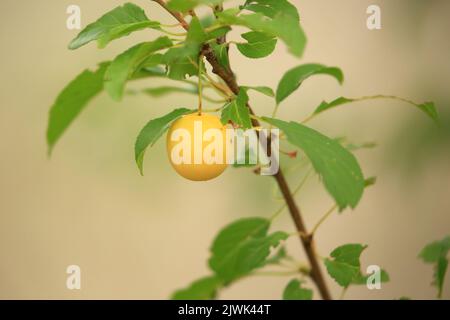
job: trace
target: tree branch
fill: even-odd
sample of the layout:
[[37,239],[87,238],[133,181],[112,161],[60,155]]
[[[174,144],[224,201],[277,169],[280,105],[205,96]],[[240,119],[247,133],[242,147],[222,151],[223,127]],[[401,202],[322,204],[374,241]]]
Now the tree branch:
[[178,12],[174,12],[170,10],[169,9],[166,4],[164,0],[151,0],[157,3],[162,7],[169,13],[177,20],[179,21],[182,27],[186,30],[188,30],[189,26],[189,25],[184,18],[182,14]]
[[[319,263],[315,251],[313,238],[308,236],[302,236],[308,233],[300,211],[293,197],[284,175],[280,167],[278,173],[274,177],[276,180],[288,208],[297,230],[299,233],[299,237],[311,266],[311,277],[318,289],[321,296],[324,300],[332,300],[331,295],[327,286]],[[209,44],[205,44],[202,49],[202,53],[206,58],[212,67],[212,71],[222,79],[228,86],[233,93],[237,95],[240,89],[233,72],[222,67]],[[182,27],[187,30],[189,29],[189,25],[180,13],[169,10],[163,0],[152,0],[159,4],[181,23]],[[253,126],[258,127],[260,126],[259,121],[253,117],[252,122]],[[249,104],[248,106],[251,114],[255,115]]]

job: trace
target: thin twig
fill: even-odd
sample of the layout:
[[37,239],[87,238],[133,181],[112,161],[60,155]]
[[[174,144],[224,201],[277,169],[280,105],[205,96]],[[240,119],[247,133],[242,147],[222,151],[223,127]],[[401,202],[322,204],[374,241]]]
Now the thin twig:
[[182,14],[178,12],[174,12],[168,9],[168,8],[164,0],[151,0],[157,3],[161,6],[177,20],[179,21],[182,27],[186,30],[188,30],[189,25],[184,19]]
[[337,206],[337,204],[334,204],[322,217],[316,224],[313,228],[311,232],[312,237],[317,231],[317,230],[326,219],[336,210]]
[[201,55],[199,56],[198,71],[198,115],[201,115],[202,113],[202,109],[203,105],[202,96],[203,93],[202,88],[202,78],[201,73],[202,75],[203,56]]
[[[371,100],[382,99],[388,99],[395,100],[409,104],[416,106],[418,106],[418,104],[410,100],[396,96],[390,95],[383,95],[379,94],[381,95],[366,96],[355,98],[349,98],[347,102],[343,103],[344,104],[352,103]],[[302,121],[302,124],[304,124],[315,118],[318,115],[322,113],[323,112],[317,112],[319,113],[314,113],[310,115]]]
[[257,271],[253,272],[253,275],[260,276],[291,276],[299,274],[299,271],[295,270],[291,271]]

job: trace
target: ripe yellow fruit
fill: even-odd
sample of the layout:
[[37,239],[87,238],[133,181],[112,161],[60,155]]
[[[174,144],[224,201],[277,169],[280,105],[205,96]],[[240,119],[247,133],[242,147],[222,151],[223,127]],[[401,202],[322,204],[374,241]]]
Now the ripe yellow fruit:
[[187,179],[194,181],[205,181],[213,179],[222,174],[228,166],[226,162],[226,128],[217,116],[206,114],[199,115],[196,113],[183,116],[172,124],[168,132],[167,139],[167,153],[171,164],[178,174]]

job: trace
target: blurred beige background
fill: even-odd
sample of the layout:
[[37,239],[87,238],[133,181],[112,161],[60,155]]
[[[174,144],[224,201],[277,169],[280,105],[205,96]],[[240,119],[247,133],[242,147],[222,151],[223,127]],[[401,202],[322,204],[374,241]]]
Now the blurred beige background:
[[[112,58],[136,42],[155,36],[153,31],[144,31],[112,43],[107,49],[98,50],[93,43],[73,53],[65,48],[78,31],[66,30],[66,9],[69,4],[81,5],[83,26],[123,1],[102,1],[2,0],[0,4],[1,73],[0,142],[0,298],[75,299],[86,298],[165,299],[176,289],[207,273],[208,248],[216,232],[226,223],[243,216],[269,216],[280,204],[271,198],[274,186],[271,179],[256,176],[249,171],[229,170],[218,179],[207,183],[191,183],[178,177],[166,161],[164,143],[159,143],[147,153],[145,177],[140,176],[134,162],[133,145],[138,132],[148,120],[179,106],[195,107],[196,97],[180,95],[157,100],[143,96],[131,96],[121,103],[114,103],[104,94],[95,99],[59,142],[51,159],[47,158],[45,135],[48,110],[60,90],[83,69]],[[325,255],[338,245],[353,242],[367,243],[370,247],[363,256],[363,265],[378,264],[389,270],[391,281],[378,291],[370,291],[363,287],[352,287],[345,297],[356,299],[391,299],[406,295],[413,298],[435,298],[435,289],[431,287],[432,268],[415,258],[425,243],[450,235],[450,197],[449,138],[436,135],[429,120],[414,108],[397,102],[377,100],[344,107],[324,115],[310,124],[331,136],[349,136],[354,142],[377,141],[379,148],[358,153],[365,175],[378,177],[378,183],[368,190],[356,210],[333,216],[319,231],[316,241],[320,254]],[[282,45],[268,59],[251,61],[232,52],[233,65],[241,84],[269,85],[274,88],[286,69],[306,61],[340,66],[347,77],[341,88],[332,79],[320,77],[310,80],[282,105],[279,116],[289,120],[301,119],[323,100],[343,95],[353,97],[382,93],[408,97],[418,102],[434,100],[443,115],[448,114],[450,71],[448,34],[450,30],[450,0],[399,0],[395,1],[367,0],[293,0],[299,9],[308,38],[307,50],[301,61],[290,56]],[[221,298],[279,298],[288,278],[262,278],[252,277],[224,290]],[[297,197],[310,228],[333,202],[317,183],[312,183]],[[370,32],[365,25],[366,9],[371,4],[381,5],[383,30]],[[66,290],[66,266],[78,264],[82,270],[82,290]],[[150,0],[135,0],[151,18],[173,23],[172,19]],[[264,97],[252,95],[254,108],[261,114],[270,114],[274,102]],[[288,248],[300,260],[305,259],[297,240],[289,239]],[[286,211],[274,227],[294,231]],[[146,80],[137,87],[158,85],[163,81]],[[341,291],[330,278],[329,283],[335,298]],[[444,298],[450,298],[450,279],[446,280]]]

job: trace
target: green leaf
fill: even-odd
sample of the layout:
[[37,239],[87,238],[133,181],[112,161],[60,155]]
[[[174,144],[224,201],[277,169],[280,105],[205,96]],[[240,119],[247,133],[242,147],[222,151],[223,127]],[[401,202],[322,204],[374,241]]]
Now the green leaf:
[[203,42],[206,41],[207,37],[198,18],[193,18],[190,24],[189,30],[184,44],[182,47],[169,49],[164,56],[164,61],[170,69],[168,75],[171,79],[178,80],[186,79],[186,75],[191,76],[198,74],[198,69],[196,65],[198,64],[198,56]]
[[249,98],[246,90],[241,88],[241,89],[237,97],[223,108],[221,116],[221,123],[225,124],[231,121],[244,129],[252,128],[252,124],[250,116],[249,109],[247,105]]
[[[199,20],[195,17],[191,21],[184,45],[184,46],[170,50],[166,55],[166,59],[171,60],[175,60],[181,56],[186,55],[191,57],[198,54],[202,43],[208,39],[206,34]],[[196,59],[193,60],[196,61]]]
[[126,83],[140,67],[144,63],[149,63],[148,59],[151,57],[154,52],[167,48],[172,46],[172,41],[166,37],[162,37],[150,42],[146,42],[138,44],[129,49],[115,58],[108,68],[105,75],[105,88],[109,95],[115,100],[119,100],[122,98]]
[[380,95],[380,96],[367,97],[354,99],[350,98],[343,97],[339,97],[330,102],[323,101],[315,110],[312,115],[316,115],[323,112],[341,105],[371,99],[387,98],[399,100],[410,104],[418,108],[436,122],[438,122],[439,118],[437,110],[433,102],[426,102],[422,104],[418,104],[408,100],[391,96],[384,96]]
[[245,4],[242,8],[250,11],[257,12],[261,13],[268,17],[273,18],[280,12],[288,16],[289,16],[298,21],[299,19],[299,15],[297,10],[295,6],[290,3],[286,0],[247,0]]
[[228,26],[223,26],[219,27],[211,28],[207,30],[205,30],[205,34],[206,38],[205,41],[220,38],[227,35],[226,34],[232,29]]
[[[163,59],[169,70],[168,77],[174,80],[183,80],[187,77],[198,75],[199,54],[204,43],[209,40],[224,34],[230,30],[228,27],[222,27],[206,34],[198,18],[193,18],[191,22],[187,36],[183,46],[182,47],[169,49]],[[220,59],[225,59],[223,55]],[[227,54],[224,51],[222,55]],[[203,64],[203,71],[205,68]]]
[[[163,59],[164,55],[160,53],[154,53],[156,54],[152,54],[145,59],[140,66],[140,68],[147,69],[151,69],[163,64]],[[165,75],[165,70],[164,73]]]
[[264,266],[271,265],[275,265],[279,264],[280,261],[284,259],[290,259],[290,258],[287,253],[285,246],[280,246],[278,250],[270,257],[265,260],[264,265]]
[[434,103],[432,102],[426,102],[422,104],[416,104],[417,107],[425,113],[431,118],[435,121],[438,122],[439,118],[438,117],[438,113]]
[[210,300],[216,298],[218,289],[222,286],[222,281],[216,276],[208,276],[210,277],[205,277],[193,282],[190,286],[184,289],[179,290],[174,293],[172,297],[173,300]]
[[142,67],[135,72],[133,76],[133,79],[141,79],[151,77],[165,77],[166,75],[166,70],[160,67]]
[[145,127],[141,131],[137,138],[135,145],[135,158],[136,162],[141,174],[143,175],[143,161],[146,150],[148,146],[153,146],[156,141],[165,133],[173,122],[182,116],[193,112],[193,110],[188,109],[184,108],[180,108],[174,110],[168,114],[162,117],[149,121]]
[[368,247],[360,244],[348,244],[339,247],[334,250],[330,255],[332,259],[326,258],[325,263],[327,270],[331,277],[341,286],[345,288],[352,284],[354,280],[360,273],[360,254]]
[[228,51],[229,48],[227,43],[219,44],[215,43],[210,44],[217,58],[220,65],[227,70],[231,69],[230,68],[230,65]]
[[352,102],[355,100],[343,97],[340,97],[330,102],[323,101],[315,110],[313,113],[314,114],[318,114],[322,112],[340,105]]
[[438,298],[442,298],[443,288],[446,273],[448,265],[448,261],[446,257],[441,257],[436,264],[433,276],[433,280],[432,284],[438,288],[438,295],[437,293]]
[[[360,260],[360,254],[368,247],[360,244],[347,244],[337,248],[330,254],[331,258],[325,259],[325,264],[328,272],[333,279],[341,286],[345,288],[351,285],[365,285],[371,275],[363,275],[361,271]],[[382,283],[390,281],[388,273],[382,269],[380,271],[380,279]]]
[[175,11],[186,12],[200,5],[204,5],[213,6],[222,4],[225,0],[170,0],[167,4],[168,8],[171,10]]
[[274,97],[275,95],[274,91],[270,87],[262,86],[257,86],[253,87],[249,86],[242,86],[241,89],[243,89],[247,91],[249,90],[253,90],[265,95],[269,97]]
[[149,20],[142,9],[134,4],[130,3],[127,3],[122,6],[120,6],[107,13],[95,22],[89,25],[79,33],[77,37],[69,44],[69,49],[74,50],[92,41],[97,40],[99,48],[104,48],[109,42],[115,39],[129,35],[132,32],[147,28],[160,29],[160,24],[161,23]]
[[175,60],[168,64],[169,69],[168,76],[170,79],[177,80],[183,80],[187,78],[185,77],[189,77],[194,76],[198,74],[198,68],[193,64],[193,60],[188,58],[183,58]]
[[241,35],[248,43],[238,43],[237,46],[238,50],[245,56],[254,59],[266,57],[272,53],[275,49],[277,41],[277,39],[272,36],[259,32],[252,31]]
[[435,241],[429,244],[423,248],[419,255],[422,260],[427,263],[434,264],[434,269],[433,280],[432,284],[437,287],[438,291],[438,298],[442,298],[443,286],[448,265],[448,261],[447,256],[450,249],[450,236],[448,236],[440,241]]
[[312,300],[313,295],[313,291],[311,289],[303,288],[302,285],[304,283],[296,279],[292,279],[288,284],[284,290],[283,295],[283,300]]
[[103,80],[106,69],[108,66],[109,62],[100,64],[98,69],[94,72],[86,70],[76,77],[73,81],[68,84],[58,96],[55,102],[50,109],[47,133],[47,141],[50,154],[55,144],[61,136],[73,121],[86,106],[88,102],[101,92],[103,89]]
[[270,221],[263,218],[256,217],[254,218],[243,218],[236,221],[232,223],[227,226],[219,233],[215,239],[211,249],[212,253],[219,252],[226,252],[230,251],[235,247],[248,238],[253,237],[262,237],[266,235],[270,226]]
[[182,93],[197,94],[198,92],[197,88],[194,87],[190,88],[179,87],[171,86],[160,86],[162,87],[150,88],[144,89],[143,92],[151,96],[155,97],[159,97],[167,95],[173,93]]
[[364,184],[365,188],[375,185],[376,183],[377,178],[375,177],[370,177],[366,179],[365,178]]
[[360,263],[359,259],[361,254],[367,247],[367,245],[355,244],[347,244],[339,247],[333,250],[330,255],[334,260],[338,262],[342,262],[350,265],[360,267]]
[[234,25],[247,27],[253,31],[267,34],[269,36],[280,38],[288,47],[291,53],[300,57],[303,53],[306,43],[306,37],[300,25],[298,17],[289,12],[281,11],[272,16],[266,15],[260,12],[249,14],[239,14],[240,10],[229,9],[217,14],[219,23],[223,25]]
[[359,268],[343,263],[334,261],[329,259],[325,259],[325,265],[330,276],[342,287],[346,288],[352,283],[353,279],[357,276],[359,272]]
[[211,268],[226,284],[238,278],[248,274],[254,269],[263,266],[265,259],[270,255],[270,248],[278,246],[279,242],[286,239],[289,236],[283,232],[276,232],[268,235],[268,231],[270,224],[269,220],[261,218],[245,218],[234,222],[223,229],[218,235],[214,241],[211,250],[212,255],[209,262]]
[[448,253],[450,250],[450,236],[447,236],[447,237],[439,241],[435,241],[425,246],[421,251],[419,255],[419,256],[424,262],[429,263],[433,263],[438,262],[441,257],[446,257]]
[[280,81],[277,89],[276,98],[277,104],[279,104],[290,95],[299,88],[302,83],[311,76],[316,75],[324,74],[329,75],[335,78],[341,85],[343,81],[343,75],[342,71],[338,68],[334,67],[328,67],[318,64],[305,64],[294,68],[285,73],[285,74]]
[[286,122],[281,120],[263,117],[263,120],[281,129],[286,135],[289,142],[302,149],[311,161],[316,172],[320,175],[327,190],[335,200],[341,211],[348,206],[353,208],[357,205],[362,196],[364,188],[364,178],[360,167],[356,159],[353,154],[337,142],[310,128],[295,122]]
[[[370,275],[364,275],[360,272],[352,279],[352,283],[350,284],[361,285],[366,285],[367,283],[368,277],[369,279]],[[380,279],[382,283],[389,282],[390,280],[389,274],[383,269],[381,269],[380,272]]]
[[[50,111],[47,133],[47,140],[50,154],[54,146],[64,132],[92,98],[99,94],[104,89],[104,78],[110,62],[101,63],[96,73],[86,70],[64,88],[57,98]],[[132,79],[139,79],[151,77],[160,77],[165,75],[165,70],[158,68],[142,68],[133,74]]]

